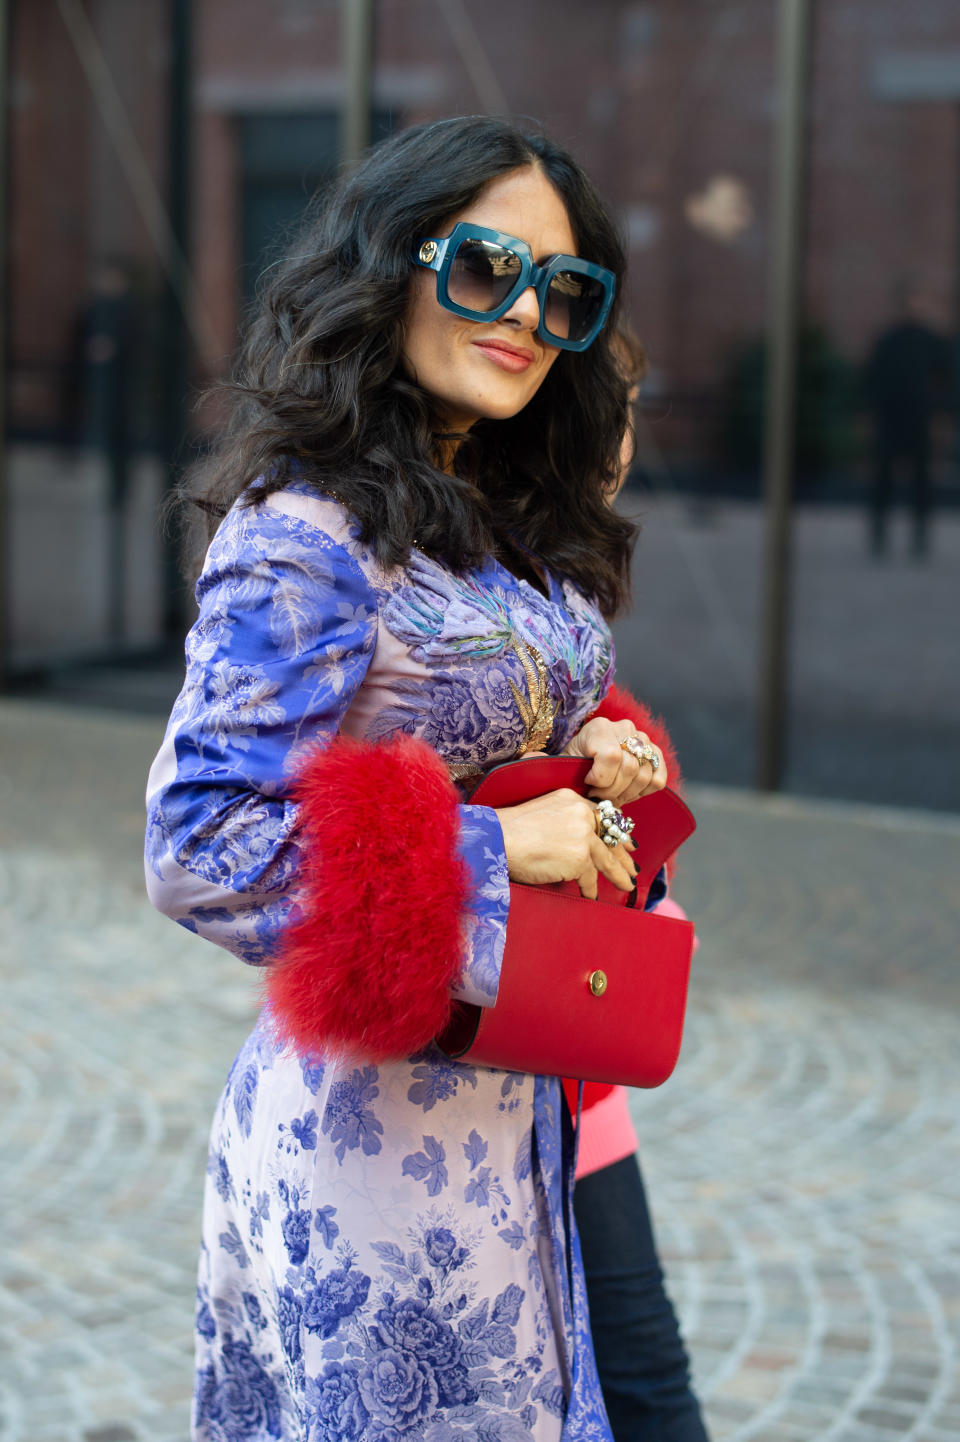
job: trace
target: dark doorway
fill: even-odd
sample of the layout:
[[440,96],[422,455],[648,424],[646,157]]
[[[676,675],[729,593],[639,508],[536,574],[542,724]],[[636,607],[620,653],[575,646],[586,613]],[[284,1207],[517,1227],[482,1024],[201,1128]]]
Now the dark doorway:
[[[312,195],[334,175],[338,164],[340,123],[337,111],[287,113],[260,113],[240,117],[242,261],[241,294],[245,305],[252,299],[258,278],[266,267],[278,260],[287,249]],[[382,139],[395,128],[396,118],[391,111],[376,111],[372,119],[372,139]]]

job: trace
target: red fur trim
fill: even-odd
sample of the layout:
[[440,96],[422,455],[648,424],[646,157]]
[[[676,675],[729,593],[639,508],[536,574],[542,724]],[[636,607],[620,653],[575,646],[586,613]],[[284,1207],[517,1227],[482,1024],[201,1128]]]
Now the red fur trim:
[[[683,780],[677,755],[668,731],[662,719],[651,712],[647,706],[635,698],[627,689],[612,685],[606,696],[589,719],[601,717],[615,722],[626,719],[632,722],[638,731],[643,731],[662,752],[668,773],[668,783],[672,790],[682,790]],[[673,879],[676,863],[675,854],[666,863],[667,879]]]
[[294,793],[300,803],[298,840],[304,854],[302,884],[298,898],[304,915],[287,930],[278,956],[266,973],[265,987],[279,1036],[301,1053],[339,1046],[374,1061],[407,1056],[427,1043],[447,1023],[452,989],[463,963],[463,914],[470,895],[469,871],[459,852],[458,798],[441,759],[424,742],[401,735],[377,745],[339,736],[327,748],[314,752],[300,773]]
[[627,719],[640,731],[645,732],[651,741],[662,752],[668,771],[668,785],[676,791],[683,784],[678,758],[668,731],[662,719],[651,712],[645,704],[639,701],[626,689],[613,685],[604,699],[589,718],[600,717],[614,721]]

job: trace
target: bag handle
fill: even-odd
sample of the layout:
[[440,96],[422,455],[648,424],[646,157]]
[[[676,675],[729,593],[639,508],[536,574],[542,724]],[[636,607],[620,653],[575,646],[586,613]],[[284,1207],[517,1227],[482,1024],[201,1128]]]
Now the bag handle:
[[[612,904],[642,907],[654,879],[660,870],[696,828],[695,817],[680,796],[668,787],[624,805],[621,810],[636,823],[631,839],[637,849],[631,855],[638,872],[638,888],[628,893],[621,892],[600,876],[600,893],[603,900]],[[470,803],[499,808],[518,804],[561,789],[571,789],[585,796],[588,790],[584,780],[594,763],[588,758],[538,756],[507,762],[495,767],[480,780],[469,796]],[[555,883],[557,889],[578,891],[575,883]]]

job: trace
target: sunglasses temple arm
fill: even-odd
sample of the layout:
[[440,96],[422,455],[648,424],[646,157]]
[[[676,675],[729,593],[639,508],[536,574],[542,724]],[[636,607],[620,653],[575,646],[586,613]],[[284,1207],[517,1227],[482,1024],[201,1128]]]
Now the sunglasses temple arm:
[[[446,254],[450,237],[438,239],[429,237],[423,240],[415,257],[418,264],[435,272],[439,272]],[[436,248],[429,260],[423,258],[422,253],[423,247],[431,243]]]

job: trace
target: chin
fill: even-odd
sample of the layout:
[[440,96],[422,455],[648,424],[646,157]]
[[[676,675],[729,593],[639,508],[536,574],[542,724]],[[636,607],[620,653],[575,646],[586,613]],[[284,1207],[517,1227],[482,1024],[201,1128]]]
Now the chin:
[[519,402],[511,402],[492,403],[482,409],[478,408],[478,419],[494,421],[501,421],[511,419],[522,411],[529,402],[530,396]]
[[514,417],[528,405],[536,393],[539,385],[530,389],[525,388],[522,393],[505,389],[501,394],[488,393],[475,399],[475,408],[478,418],[490,420],[505,420]]

